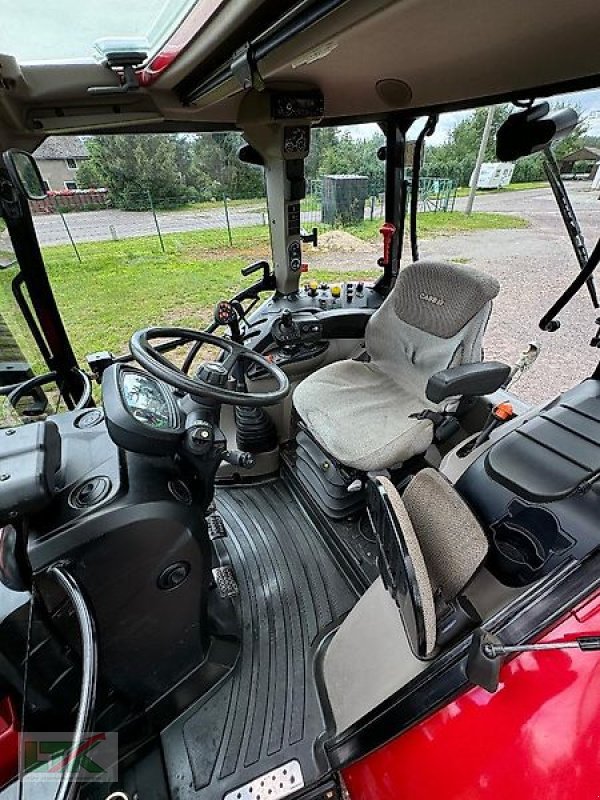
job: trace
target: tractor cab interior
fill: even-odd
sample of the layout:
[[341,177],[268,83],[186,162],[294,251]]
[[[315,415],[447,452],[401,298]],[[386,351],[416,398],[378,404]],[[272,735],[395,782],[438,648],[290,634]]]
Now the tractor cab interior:
[[[300,208],[313,127],[323,122],[326,97],[313,85],[251,88],[252,73],[235,121],[247,140],[239,158],[265,168],[273,264],[258,260],[242,271],[253,283],[217,305],[213,324],[203,331],[164,325],[131,332],[129,353],[115,355],[101,348],[78,365],[48,279],[27,201],[44,194],[40,173],[28,152],[7,148],[0,171],[0,207],[18,259],[20,277],[14,288],[48,371],[2,388],[6,401],[21,409],[25,424],[0,428],[0,621],[2,690],[19,699],[22,725],[31,730],[74,730],[75,743],[90,729],[119,731],[119,783],[86,785],[85,795],[103,797],[110,791],[184,800],[337,796],[336,770],[380,746],[478,678],[480,663],[468,652],[477,630],[528,641],[556,611],[543,599],[581,569],[598,545],[600,450],[600,373],[535,408],[525,405],[509,390],[515,367],[485,358],[485,331],[501,285],[478,267],[418,257],[417,227],[410,225],[411,263],[405,265],[406,131],[419,114],[394,112],[379,118],[386,137],[386,216],[378,282],[346,281],[339,292],[326,284],[301,286],[304,247],[317,239],[303,230]],[[532,102],[506,122],[497,139],[511,158],[545,148],[569,126]],[[543,321],[548,331],[576,289],[592,285],[598,247]],[[43,401],[48,385],[57,384],[68,410],[49,414]],[[65,772],[47,795],[71,798],[78,776]],[[418,181],[422,142],[436,119],[427,112],[411,175]],[[0,794],[13,796],[22,776]]]

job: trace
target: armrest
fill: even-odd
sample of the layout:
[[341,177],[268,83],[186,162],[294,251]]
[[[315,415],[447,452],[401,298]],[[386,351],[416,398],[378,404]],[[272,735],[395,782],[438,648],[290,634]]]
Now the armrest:
[[491,393],[501,388],[509,376],[511,367],[501,362],[491,361],[460,365],[437,372],[429,378],[426,389],[426,396],[431,402],[438,403],[449,397],[458,396],[479,396]]

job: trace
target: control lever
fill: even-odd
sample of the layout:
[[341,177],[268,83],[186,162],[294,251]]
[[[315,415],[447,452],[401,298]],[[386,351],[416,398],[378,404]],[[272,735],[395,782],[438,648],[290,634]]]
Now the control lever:
[[257,271],[262,269],[263,273],[263,276],[265,280],[269,277],[270,269],[268,262],[264,260],[259,260],[241,269],[241,274],[246,277],[252,274]]
[[240,316],[238,307],[240,304],[227,301],[221,301],[216,304],[214,314],[214,321],[217,326],[221,325],[225,325],[230,328],[232,340],[242,344],[242,338],[239,323]]
[[511,419],[515,416],[513,407],[510,402],[503,402],[493,407],[481,431],[475,440],[471,449],[474,449],[488,440],[492,432],[498,427]]
[[311,234],[307,233],[305,229],[301,229],[301,239],[303,243],[308,244],[312,243],[314,248],[318,247],[318,228],[313,226]]
[[393,238],[396,232],[396,228],[393,223],[385,222],[380,229],[380,232],[383,237],[384,256],[378,260],[378,266],[385,267],[391,263],[391,251]]
[[286,308],[282,311],[280,319],[281,326],[285,328],[291,328],[293,325],[293,316],[290,310]]
[[256,461],[255,457],[252,453],[236,450],[226,450],[222,456],[222,460],[233,466],[245,469],[250,469],[255,466]]

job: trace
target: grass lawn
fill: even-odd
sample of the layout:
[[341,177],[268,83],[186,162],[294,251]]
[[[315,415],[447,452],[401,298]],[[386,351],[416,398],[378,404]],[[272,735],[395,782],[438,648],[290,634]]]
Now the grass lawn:
[[[240,268],[257,258],[269,258],[269,228],[262,226],[233,228],[234,246],[229,246],[226,230],[217,229],[164,235],[166,253],[162,252],[156,237],[78,244],[83,263],[78,262],[71,248],[65,245],[43,248],[50,279],[68,331],[79,359],[96,350],[107,349],[119,353],[126,349],[129,336],[136,330],[149,325],[168,324],[202,328],[211,319],[212,309],[218,299],[227,298],[254,279],[241,277]],[[425,236],[491,228],[523,227],[526,223],[522,218],[498,214],[476,213],[469,217],[456,213],[420,213],[419,218],[421,234]],[[0,310],[26,352],[20,321],[9,298],[10,285],[15,269],[0,271]],[[347,229],[362,240],[377,239],[381,220]],[[311,270],[310,277],[335,282],[343,278],[342,273]],[[368,276],[371,265],[365,264],[365,276],[353,273],[353,279]]]
[[[497,189],[479,189],[476,195],[482,195],[500,193],[519,191],[545,188],[549,188],[549,183],[545,181],[536,181],[532,182],[528,182],[509,184],[508,186]],[[463,197],[468,196],[470,189],[467,187],[459,187],[457,190],[457,197]]]
[[[468,216],[461,212],[445,212],[447,213],[424,212],[418,213],[418,233],[421,238],[432,238],[436,236],[457,234],[471,231],[497,229],[511,229],[528,227],[529,223],[522,217],[500,213],[477,212]],[[345,230],[365,241],[371,241],[380,238],[379,230],[382,223],[380,219],[345,228]]]
[[[225,203],[221,197],[217,199],[208,201],[200,201],[187,203],[172,209],[156,209],[160,213],[179,213],[183,211],[212,211],[216,209],[223,209]],[[228,207],[244,207],[253,208],[257,207],[266,209],[266,201],[264,197],[262,198],[234,199],[227,198]]]

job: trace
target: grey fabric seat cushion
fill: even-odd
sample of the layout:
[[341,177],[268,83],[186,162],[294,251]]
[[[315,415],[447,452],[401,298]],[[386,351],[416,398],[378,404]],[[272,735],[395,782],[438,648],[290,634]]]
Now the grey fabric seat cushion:
[[420,471],[411,481],[402,496],[403,505],[410,518],[426,563],[433,589],[440,592],[443,599],[448,602],[457,597],[479,568],[487,555],[489,547],[487,537],[471,510],[449,481],[439,471],[427,468]]
[[322,368],[300,384],[294,393],[294,404],[309,431],[324,449],[342,463],[363,471],[380,469],[404,462],[409,458],[426,450],[432,442],[433,430],[432,422],[413,419],[408,415],[423,410],[423,402],[370,363],[354,361],[341,361]]

